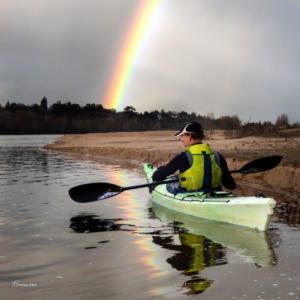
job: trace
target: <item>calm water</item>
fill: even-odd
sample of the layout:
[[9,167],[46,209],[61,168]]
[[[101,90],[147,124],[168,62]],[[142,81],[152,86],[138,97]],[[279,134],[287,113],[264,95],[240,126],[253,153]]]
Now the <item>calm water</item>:
[[72,201],[67,192],[70,187],[83,183],[105,181],[123,186],[141,184],[145,182],[140,169],[124,169],[116,164],[104,164],[73,159],[69,156],[41,151],[40,146],[55,140],[58,136],[0,136],[0,291],[0,299],[85,299],[201,299],[300,299],[300,250],[299,227],[290,227],[274,217],[268,232],[263,234],[233,226],[198,220],[173,214],[158,207],[151,207],[148,191],[144,189],[125,192],[114,198],[87,204],[79,204]]

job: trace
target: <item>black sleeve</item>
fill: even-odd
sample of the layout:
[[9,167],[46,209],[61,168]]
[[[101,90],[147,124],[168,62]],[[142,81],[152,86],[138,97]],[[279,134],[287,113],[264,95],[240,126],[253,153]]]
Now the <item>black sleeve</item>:
[[186,155],[184,151],[182,153],[173,158],[167,165],[159,167],[154,173],[152,177],[153,181],[161,181],[165,179],[169,176],[173,174],[178,170],[182,173],[183,172],[189,168],[189,163]]
[[219,153],[220,159],[220,166],[222,170],[222,182],[223,186],[227,188],[232,190],[235,189],[236,185],[234,180],[230,173],[229,172],[228,168],[227,163],[223,156]]

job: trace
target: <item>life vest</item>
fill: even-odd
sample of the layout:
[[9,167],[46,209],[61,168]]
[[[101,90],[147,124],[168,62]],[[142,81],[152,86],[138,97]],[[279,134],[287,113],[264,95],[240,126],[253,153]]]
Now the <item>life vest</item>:
[[214,153],[208,144],[193,144],[195,145],[188,146],[185,150],[188,159],[190,164],[190,168],[183,172],[179,174],[179,182],[181,187],[189,191],[194,191],[204,189],[217,188],[220,186],[222,174],[222,171],[219,165],[219,156],[215,151]]

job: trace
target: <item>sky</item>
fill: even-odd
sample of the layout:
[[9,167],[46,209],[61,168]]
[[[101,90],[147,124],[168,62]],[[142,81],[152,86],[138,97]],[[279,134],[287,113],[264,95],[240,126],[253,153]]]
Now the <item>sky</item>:
[[[135,61],[121,104],[122,109],[128,105],[135,107],[138,112],[157,110],[194,112],[201,115],[212,114],[216,117],[227,115],[238,115],[242,121],[275,121],[278,116],[284,113],[288,115],[290,122],[300,122],[300,39],[298,38],[300,25],[300,0],[225,0],[161,0],[153,20],[145,36],[141,51]],[[0,104],[4,106],[7,101],[28,104],[39,103],[43,97],[47,97],[49,105],[57,101],[77,103],[83,105],[90,103],[102,104],[110,82],[125,37],[141,0],[0,0]]]

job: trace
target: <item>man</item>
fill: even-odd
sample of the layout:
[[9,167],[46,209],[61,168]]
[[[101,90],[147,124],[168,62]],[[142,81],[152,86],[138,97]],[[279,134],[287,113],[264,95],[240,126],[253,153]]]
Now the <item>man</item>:
[[180,171],[178,176],[179,182],[166,185],[170,193],[171,192],[175,194],[186,191],[201,191],[220,190],[220,184],[229,189],[235,189],[235,182],[228,170],[227,163],[221,154],[211,149],[209,145],[202,142],[204,136],[202,126],[196,122],[185,124],[185,126],[174,136],[180,136],[182,144],[186,147],[185,151],[173,158],[167,165],[159,167],[151,178],[155,181],[161,181],[177,171]]

